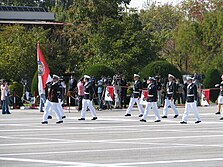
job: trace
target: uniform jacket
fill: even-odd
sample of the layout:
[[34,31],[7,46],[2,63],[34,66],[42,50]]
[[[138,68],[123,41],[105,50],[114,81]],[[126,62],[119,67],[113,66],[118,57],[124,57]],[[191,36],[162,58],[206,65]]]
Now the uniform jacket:
[[148,87],[148,95],[147,102],[157,102],[157,88],[155,84],[149,84]]
[[91,100],[93,99],[93,90],[92,83],[90,82],[86,83],[85,82],[84,89],[84,99]]
[[136,98],[141,97],[142,87],[142,82],[139,80],[135,82],[133,86],[133,93],[132,97]]
[[193,83],[192,83],[188,85],[187,88],[187,97],[186,101],[189,102],[194,102],[197,98],[197,86]]
[[50,90],[48,96],[49,101],[56,103],[58,103],[58,93],[60,90],[60,88],[58,82],[57,83],[53,83],[50,88]]
[[173,82],[167,82],[166,88],[167,90],[167,94],[166,94],[168,99],[170,100],[170,99],[175,97],[176,91],[176,84]]
[[223,96],[223,81],[219,84],[220,86],[220,96]]
[[156,84],[158,92],[159,91],[162,89],[162,85],[161,82],[157,82]]

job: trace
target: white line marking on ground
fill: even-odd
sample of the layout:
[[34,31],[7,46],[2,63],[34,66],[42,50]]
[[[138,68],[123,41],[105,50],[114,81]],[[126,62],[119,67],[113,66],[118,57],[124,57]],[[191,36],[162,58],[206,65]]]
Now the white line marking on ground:
[[79,167],[96,167],[94,166],[101,167],[118,167],[117,165],[103,164],[99,164],[87,163],[71,162],[67,161],[63,161],[47,160],[41,160],[33,159],[17,158],[12,158],[0,157],[0,160],[9,161],[25,162],[38,163],[52,164],[63,165],[73,165]]
[[196,159],[180,160],[174,160],[160,161],[144,162],[140,162],[124,163],[117,163],[112,165],[116,165],[123,166],[130,165],[147,165],[162,164],[167,164],[178,163],[182,163],[197,162],[201,162],[216,161],[223,161],[223,158],[210,158],[208,159]]

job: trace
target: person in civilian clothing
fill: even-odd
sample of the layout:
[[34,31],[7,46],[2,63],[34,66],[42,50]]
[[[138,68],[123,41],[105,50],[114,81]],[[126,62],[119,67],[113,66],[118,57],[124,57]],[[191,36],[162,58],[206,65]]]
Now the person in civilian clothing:
[[2,104],[1,102],[2,110],[2,114],[12,114],[9,112],[8,101],[9,90],[8,83],[5,81],[3,81],[3,84],[1,86],[1,100]]
[[82,109],[82,102],[84,95],[84,78],[82,77],[79,81],[77,85],[78,91],[78,111],[81,111]]

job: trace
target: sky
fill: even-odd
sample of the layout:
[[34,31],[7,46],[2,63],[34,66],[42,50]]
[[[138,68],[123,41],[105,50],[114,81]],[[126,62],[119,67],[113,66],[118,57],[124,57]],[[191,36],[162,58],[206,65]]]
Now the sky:
[[[141,9],[146,5],[144,5],[147,0],[131,0],[130,7],[132,7]],[[182,0],[152,0],[153,2],[156,1],[156,2],[160,2],[161,4],[170,3],[176,4],[180,2]]]

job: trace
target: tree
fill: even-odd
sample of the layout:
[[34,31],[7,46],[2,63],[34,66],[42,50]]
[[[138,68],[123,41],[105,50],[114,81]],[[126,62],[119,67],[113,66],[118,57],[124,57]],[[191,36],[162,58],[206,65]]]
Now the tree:
[[168,61],[158,60],[160,61],[155,61],[151,63],[150,63],[141,70],[141,76],[142,78],[146,78],[158,75],[159,76],[164,79],[167,79],[168,74],[172,74],[173,75],[177,78],[182,79],[182,76],[180,71],[173,65],[167,62]]
[[[210,68],[210,70],[209,68],[205,74],[205,77],[203,83],[204,88],[208,89],[213,88],[215,88],[215,84],[219,84],[221,81],[221,77],[220,72],[216,69]],[[210,100],[213,102],[215,102],[217,99],[219,92],[219,90],[211,90],[210,93]]]

